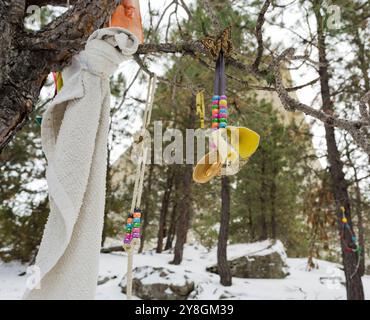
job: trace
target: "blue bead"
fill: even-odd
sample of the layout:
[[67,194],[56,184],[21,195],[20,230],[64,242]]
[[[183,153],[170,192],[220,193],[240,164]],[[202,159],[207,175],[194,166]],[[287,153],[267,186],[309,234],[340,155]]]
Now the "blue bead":
[[227,127],[227,123],[221,122],[219,125],[220,128],[226,128]]
[[220,108],[219,113],[223,113],[223,114],[227,113],[227,109],[221,109]]
[[212,100],[218,100],[221,98],[217,95],[214,95],[212,98]]
[[140,223],[140,220],[142,219],[138,218],[134,218],[133,221],[134,223],[138,223],[136,222]]

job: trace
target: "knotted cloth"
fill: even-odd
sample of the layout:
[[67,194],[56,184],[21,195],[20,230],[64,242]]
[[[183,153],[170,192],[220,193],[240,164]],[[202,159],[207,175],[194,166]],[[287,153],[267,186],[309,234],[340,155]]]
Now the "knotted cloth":
[[94,299],[97,284],[100,249],[104,215],[107,151],[107,143],[110,109],[110,96],[109,77],[118,67],[120,63],[129,58],[138,50],[138,40],[133,34],[121,28],[106,28],[94,32],[88,40],[84,51],[73,57],[71,65],[63,71],[64,86],[53,102],[44,113],[41,128],[42,145],[48,164],[46,175],[49,191],[50,213],[36,260],[36,266],[40,272],[41,280],[41,288],[27,288],[24,297],[28,299]]

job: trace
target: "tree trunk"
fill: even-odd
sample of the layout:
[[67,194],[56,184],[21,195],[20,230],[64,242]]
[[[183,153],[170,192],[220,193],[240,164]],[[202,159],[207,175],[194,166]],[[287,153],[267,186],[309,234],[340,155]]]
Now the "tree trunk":
[[[37,102],[41,88],[51,70],[58,70],[68,64],[72,56],[83,49],[85,42],[90,34],[104,24],[117,5],[115,1],[107,0],[79,1],[68,11],[38,32],[27,32],[24,28],[23,22],[26,12],[26,5],[41,4],[40,0],[27,0],[16,0],[12,1],[1,1],[0,6],[0,40],[1,44],[0,51],[0,153],[17,131],[24,125]],[[54,0],[52,4],[66,3],[65,0],[58,1]]]
[[[359,268],[358,272],[362,277],[365,273],[365,243],[364,230],[362,209],[362,201],[361,190],[359,184],[357,169],[350,159],[351,164],[352,162],[352,167],[354,171],[355,184],[356,204],[355,208],[356,208],[357,223],[357,227],[359,236],[358,242],[362,250],[360,256]],[[347,156],[350,157],[350,155]]]
[[259,239],[262,240],[266,240],[268,237],[268,232],[266,214],[266,196],[268,189],[267,191],[266,178],[266,169],[264,155],[265,157],[264,150],[260,148],[260,152],[262,156],[261,171],[261,176],[260,197],[260,219],[261,231]]
[[170,219],[170,223],[166,240],[166,242],[164,250],[168,250],[172,248],[174,236],[175,236],[176,229],[176,225],[177,219],[176,221],[177,213],[177,202],[175,202],[173,206],[173,207]]
[[174,183],[175,195],[173,198],[173,205],[171,214],[169,227],[166,241],[165,248],[164,250],[168,250],[172,248],[173,242],[174,236],[175,238],[177,219],[178,219],[177,210],[177,208],[182,204],[177,202],[179,202],[179,191],[180,181],[181,183],[180,175],[176,174],[176,170],[175,172]]
[[170,199],[171,194],[172,190],[174,176],[173,171],[174,170],[170,167],[167,171],[167,177],[165,186],[165,190],[163,195],[160,214],[159,222],[159,226],[157,238],[157,242],[156,253],[161,253],[163,249],[163,240],[165,236],[166,230],[166,222],[167,218]]
[[248,211],[249,215],[248,220],[248,224],[250,236],[250,240],[251,242],[255,240],[255,229],[253,221],[253,217],[252,210],[249,206],[248,208]]
[[[328,160],[330,167],[332,190],[336,205],[338,228],[341,236],[343,231],[343,239],[341,239],[341,243],[343,263],[346,280],[347,300],[364,300],[364,293],[361,278],[357,266],[357,253],[346,251],[346,247],[351,245],[352,234],[354,234],[351,217],[351,209],[347,186],[348,185],[343,171],[343,164],[340,158],[340,155],[335,138],[335,131],[333,127],[325,125],[325,133],[328,155]],[[332,114],[334,111],[330,93],[329,80],[328,63],[326,55],[326,44],[324,32],[324,20],[320,12],[321,0],[316,0],[314,4],[314,9],[317,23],[319,59],[320,65],[319,70],[321,89],[321,94],[324,113]],[[350,229],[343,228],[341,220],[342,216],[340,207],[344,207],[346,216]]]
[[218,270],[220,278],[220,283],[224,286],[232,286],[232,280],[231,271],[227,259],[227,246],[229,229],[230,211],[230,191],[229,180],[228,176],[223,176],[221,179],[222,186],[221,191],[221,199],[222,203],[221,208],[221,212],[220,227],[218,241],[217,256],[217,260]]
[[275,179],[275,174],[274,176],[271,185],[270,189],[271,205],[271,235],[272,239],[276,239],[277,237],[277,230],[276,211],[276,193],[277,189]]
[[[191,165],[185,165],[184,169],[182,185],[179,181],[180,193],[177,198],[180,200],[177,207],[179,211],[179,216],[176,227],[176,241],[174,251],[174,259],[172,263],[176,265],[180,264],[182,260],[183,256],[183,247],[186,242],[187,233],[189,228],[192,209],[192,198],[191,189],[193,166]],[[196,101],[195,96],[193,95],[190,102],[189,109],[189,113],[188,120],[186,123],[188,129],[194,129],[195,125]]]
[[182,262],[183,254],[183,248],[186,241],[187,234],[189,227],[190,222],[191,206],[192,199],[191,194],[191,190],[192,172],[193,170],[192,165],[186,165],[184,169],[183,182],[183,195],[181,203],[178,207],[179,211],[179,217],[176,228],[176,241],[174,251],[174,257],[173,264],[178,265]]
[[141,253],[143,250],[146,238],[146,234],[147,228],[149,221],[149,213],[151,209],[150,200],[150,198],[152,190],[152,179],[154,167],[155,166],[151,165],[149,167],[149,171],[146,189],[144,193],[142,217],[142,224],[141,233],[140,244],[138,252]]
[[[105,247],[104,246],[107,235],[108,223],[108,215],[110,211],[110,207],[112,199],[112,195],[111,176],[111,169],[110,160],[111,150],[108,144],[107,145],[107,155],[106,176],[106,194],[104,212],[104,218],[103,229],[102,234],[101,247]],[[111,128],[111,123],[110,126]]]

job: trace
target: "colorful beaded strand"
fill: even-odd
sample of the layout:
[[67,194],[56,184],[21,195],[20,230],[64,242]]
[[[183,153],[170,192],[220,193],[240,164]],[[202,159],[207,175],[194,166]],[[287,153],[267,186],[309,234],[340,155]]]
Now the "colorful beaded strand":
[[220,98],[219,105],[219,128],[226,128],[228,124],[228,110],[227,99],[226,95],[222,95]]
[[[347,219],[345,215],[345,207],[340,207],[342,214],[341,222],[343,226],[341,235],[341,239],[344,245],[344,249],[346,252],[350,252],[355,253],[358,255],[356,269],[351,276],[352,279],[358,271],[360,266],[362,248],[361,247],[358,243],[357,238],[352,231]],[[351,236],[351,243],[347,244],[345,237],[345,231],[347,228]]]
[[133,216],[130,212],[129,214],[126,223],[125,231],[126,231],[124,239],[124,244],[126,245],[130,245],[132,240],[132,236],[133,222]]
[[132,235],[133,239],[139,239],[141,235],[141,211],[139,208],[135,208],[134,210],[133,217],[133,226]]
[[139,208],[135,208],[133,213],[130,213],[128,216],[125,229],[126,232],[124,240],[124,244],[126,245],[130,245],[133,239],[139,239],[141,235],[141,211]]
[[214,95],[212,99],[212,129],[216,129],[215,130],[219,128],[219,104],[220,98],[218,95]]

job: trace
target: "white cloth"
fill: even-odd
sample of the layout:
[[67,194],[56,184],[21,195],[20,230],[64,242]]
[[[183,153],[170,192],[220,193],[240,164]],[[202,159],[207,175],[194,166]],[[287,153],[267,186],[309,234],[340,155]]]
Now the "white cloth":
[[64,86],[51,105],[44,113],[41,132],[43,149],[48,161],[48,166],[46,174],[49,189],[50,213],[36,260],[41,276],[40,289],[27,288],[24,297],[28,299],[94,299],[97,284],[99,257],[104,213],[108,130],[110,110],[110,98],[109,77],[118,68],[119,64],[137,51],[138,40],[132,33],[120,28],[106,28],[94,32],[88,40],[84,51],[74,57],[70,66],[63,72]]

